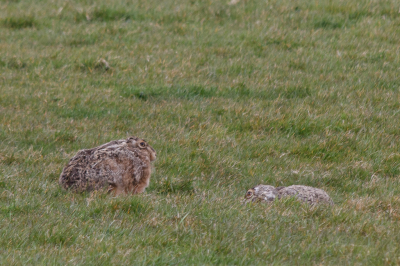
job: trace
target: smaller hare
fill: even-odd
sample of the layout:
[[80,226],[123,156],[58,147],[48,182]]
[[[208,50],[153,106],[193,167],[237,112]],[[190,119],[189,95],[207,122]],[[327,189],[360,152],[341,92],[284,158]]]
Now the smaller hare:
[[72,191],[79,192],[106,189],[116,195],[123,193],[128,194],[142,193],[149,184],[151,172],[151,166],[150,162],[156,160],[156,152],[145,140],[135,137],[129,137],[128,139],[116,140],[91,149],[80,150],[69,162],[62,172],[59,179],[59,184],[65,189],[71,189]]
[[275,187],[268,185],[259,185],[255,187],[248,190],[245,197],[244,203],[251,202],[273,202],[276,198],[280,199],[286,197],[294,197],[298,200],[312,205],[316,204],[321,203],[332,205],[334,204],[332,200],[329,196],[324,190],[312,187],[301,185],[294,185],[286,187]]

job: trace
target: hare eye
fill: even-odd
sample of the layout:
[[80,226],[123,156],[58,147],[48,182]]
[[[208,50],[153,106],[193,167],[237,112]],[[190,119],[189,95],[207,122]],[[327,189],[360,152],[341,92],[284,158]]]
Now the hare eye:
[[252,194],[251,190],[250,192],[249,190],[247,193],[247,196],[251,196]]
[[141,147],[145,147],[146,145],[146,143],[144,142],[142,142],[139,144]]

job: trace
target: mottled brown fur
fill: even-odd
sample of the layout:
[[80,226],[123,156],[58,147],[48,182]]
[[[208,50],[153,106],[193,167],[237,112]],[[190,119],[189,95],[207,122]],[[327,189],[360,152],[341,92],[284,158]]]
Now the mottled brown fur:
[[78,192],[97,190],[107,190],[117,195],[122,193],[126,194],[131,193],[131,194],[142,193],[149,184],[151,173],[151,166],[150,162],[156,160],[156,151],[143,140],[136,137],[131,137],[125,140],[116,140],[91,149],[80,150],[69,162],[61,174],[59,179],[59,183],[63,188]]
[[279,199],[287,197],[294,197],[298,200],[310,204],[314,204],[323,203],[331,205],[335,204],[329,196],[324,190],[317,188],[301,185],[294,185],[287,187],[275,187],[267,185],[259,185],[255,187],[250,189],[246,192],[245,199],[245,203],[250,201],[255,202],[260,201],[264,202],[273,201],[277,198]]

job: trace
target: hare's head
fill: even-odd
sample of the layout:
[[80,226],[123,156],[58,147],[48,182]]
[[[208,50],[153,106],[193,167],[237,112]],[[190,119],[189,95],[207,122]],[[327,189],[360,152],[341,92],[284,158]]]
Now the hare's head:
[[269,202],[274,201],[277,196],[278,198],[278,192],[276,188],[272,186],[268,185],[259,185],[257,186],[252,188],[247,191],[245,197],[244,202],[246,203],[251,201],[252,202],[258,202],[260,201],[265,202]]
[[127,142],[135,148],[141,149],[140,150],[141,152],[147,154],[150,160],[150,161],[154,161],[156,158],[156,152],[145,140],[135,137],[131,137],[129,138],[128,138]]

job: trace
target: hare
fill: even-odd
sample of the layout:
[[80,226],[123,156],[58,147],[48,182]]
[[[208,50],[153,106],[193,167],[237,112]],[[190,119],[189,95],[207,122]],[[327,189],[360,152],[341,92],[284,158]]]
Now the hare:
[[151,161],[156,160],[156,152],[145,140],[135,137],[130,137],[127,139],[115,140],[94,148],[81,150],[72,158],[62,172],[59,179],[59,184],[65,189],[69,189],[76,192],[80,192],[105,189],[115,195],[124,194],[131,194],[142,193],[149,184],[151,172]]
[[335,204],[329,196],[324,190],[312,187],[301,185],[294,185],[286,187],[275,187],[268,185],[259,185],[255,187],[248,190],[245,196],[245,202],[255,202],[259,201],[264,202],[269,202],[273,201],[277,198],[280,199],[286,197],[294,197],[298,200],[312,205],[319,203],[323,203],[331,205]]

